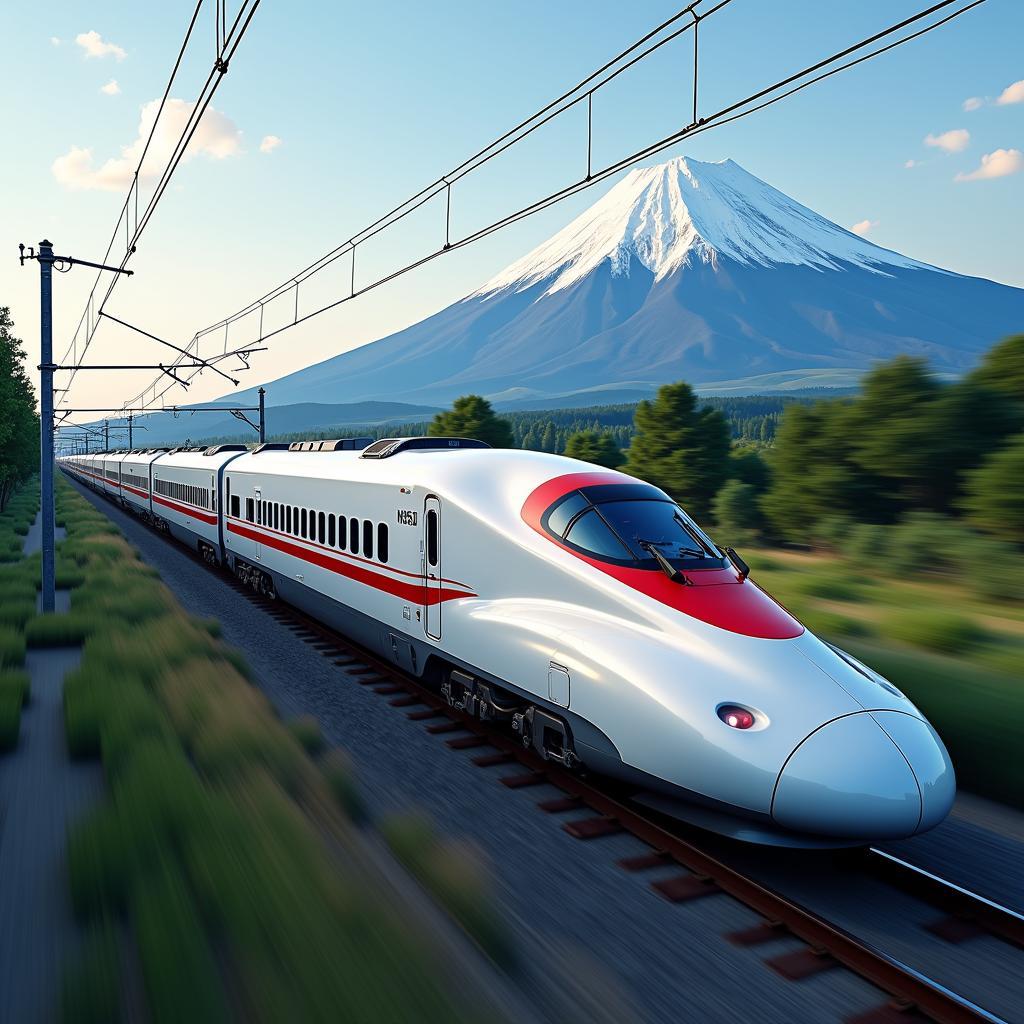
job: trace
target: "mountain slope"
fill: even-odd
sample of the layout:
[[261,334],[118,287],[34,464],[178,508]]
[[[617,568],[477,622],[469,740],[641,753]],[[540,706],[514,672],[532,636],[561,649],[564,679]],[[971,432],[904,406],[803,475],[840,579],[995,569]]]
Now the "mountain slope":
[[472,390],[500,399],[541,399],[586,389],[614,387],[644,390],[681,377],[697,384],[779,373],[795,378],[826,371],[833,383],[851,383],[875,361],[906,352],[927,357],[938,371],[964,373],[997,338],[1024,327],[1024,290],[943,271],[882,248],[830,222],[729,161],[712,164],[681,158],[633,171],[568,226],[461,301],[403,331],[292,374],[267,386],[274,403],[386,400],[439,404]]

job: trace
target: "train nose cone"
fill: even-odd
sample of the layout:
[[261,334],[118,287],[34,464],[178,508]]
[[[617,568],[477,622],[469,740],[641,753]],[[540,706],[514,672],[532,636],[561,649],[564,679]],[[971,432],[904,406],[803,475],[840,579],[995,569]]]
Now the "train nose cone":
[[898,747],[911,766],[918,784],[922,803],[922,814],[916,832],[923,832],[939,824],[948,814],[952,807],[956,792],[955,773],[946,748],[930,724],[912,715],[891,711],[873,711],[872,716]]
[[901,750],[872,717],[866,712],[845,716],[818,729],[798,746],[780,773],[772,803],[772,814],[779,826],[810,833],[846,838],[880,839],[910,836],[917,830],[922,816],[922,804],[917,780]]

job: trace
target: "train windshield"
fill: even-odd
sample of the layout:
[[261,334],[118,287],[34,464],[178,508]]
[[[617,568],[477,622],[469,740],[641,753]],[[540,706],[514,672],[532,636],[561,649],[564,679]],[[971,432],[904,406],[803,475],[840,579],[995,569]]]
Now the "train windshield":
[[680,569],[721,568],[727,563],[715,545],[682,509],[655,489],[641,485],[597,487],[571,492],[549,509],[545,519],[547,530],[579,551],[601,559],[652,570],[665,569],[658,556]]
[[721,568],[725,563],[721,555],[710,540],[677,505],[669,501],[651,500],[626,500],[599,503],[596,509],[611,529],[627,548],[635,562],[655,563],[649,549],[654,546],[669,562],[688,568]]

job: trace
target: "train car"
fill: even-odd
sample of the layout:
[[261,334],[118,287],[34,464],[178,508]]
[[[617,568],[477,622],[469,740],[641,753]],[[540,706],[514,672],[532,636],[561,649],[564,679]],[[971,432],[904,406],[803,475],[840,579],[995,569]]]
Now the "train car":
[[125,454],[120,462],[121,483],[120,498],[124,507],[146,518],[152,515],[151,489],[151,468],[153,463],[167,453],[169,449],[150,450],[136,449]]
[[[150,461],[153,520],[212,562],[221,562],[247,584],[296,605],[436,686],[454,707],[506,724],[522,742],[550,760],[616,777],[633,787],[637,799],[689,822],[741,839],[794,846],[846,846],[923,832],[944,820],[955,795],[955,775],[943,743],[916,707],[891,683],[852,656],[818,639],[753,581],[740,555],[719,546],[662,490],[621,473],[549,454],[492,449],[464,439],[410,438],[214,448],[160,453]],[[89,456],[70,470],[109,494],[104,460]]]
[[630,476],[544,453],[490,450],[453,438],[380,441],[361,451],[322,446],[316,450],[260,451],[239,455],[225,467],[222,506],[225,559],[241,578],[345,631],[410,671],[436,679],[453,705],[509,723],[522,740],[548,758],[617,776],[635,785],[644,800],[691,822],[743,839],[799,845],[846,845],[926,831],[947,816],[955,791],[954,771],[941,740],[910,700],[869,667],[817,638],[751,580],[740,556],[719,547],[662,491]]
[[220,468],[246,450],[244,445],[222,445],[203,448],[176,449],[159,455],[150,463],[151,515],[157,525],[213,563],[218,562],[221,549],[221,526],[219,514]]

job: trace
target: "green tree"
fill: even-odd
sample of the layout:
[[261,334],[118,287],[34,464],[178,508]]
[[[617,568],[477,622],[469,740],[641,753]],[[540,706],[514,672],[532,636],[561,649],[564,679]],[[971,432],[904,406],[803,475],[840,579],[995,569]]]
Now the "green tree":
[[586,430],[573,433],[568,437],[564,453],[568,457],[578,459],[611,469],[615,469],[622,464],[625,458],[616,444],[613,436],[609,432],[594,430]]
[[814,534],[819,522],[838,513],[874,521],[891,518],[891,507],[880,497],[882,482],[855,463],[851,422],[857,411],[853,402],[823,401],[810,406],[795,404],[788,406],[782,418],[774,448],[770,450],[771,485],[761,500],[761,506],[776,532],[787,540],[804,542]]
[[485,442],[495,448],[510,448],[515,446],[511,429],[507,421],[496,416],[490,403],[483,397],[471,394],[456,399],[451,410],[438,413],[428,427],[429,436],[443,437],[447,436],[472,438]]
[[1018,429],[1024,428],[1024,424],[1021,420],[1024,416],[1024,334],[1016,334],[1003,339],[988,351],[980,364],[968,377],[969,381],[990,391],[1002,395],[1014,405],[1018,418]]
[[731,479],[725,483],[714,499],[712,510],[719,535],[719,543],[736,544],[747,542],[759,532],[762,524],[762,516],[757,503],[757,493],[754,485],[735,479]]
[[727,477],[730,436],[728,424],[722,413],[709,407],[698,409],[695,394],[685,381],[660,387],[654,400],[639,403],[634,416],[635,436],[629,448],[626,471],[660,487],[698,516],[708,513],[713,498]]
[[750,446],[737,446],[731,450],[729,458],[729,475],[743,483],[750,484],[756,493],[760,493],[767,489],[770,478],[768,465],[757,448]]
[[35,412],[35,400],[34,391],[24,366],[26,355],[21,341],[13,335],[14,324],[8,307],[0,307],[0,511],[4,508],[17,485],[32,473],[38,464],[39,454],[39,422]]
[[[979,468],[966,475],[966,496],[963,500],[963,505],[970,520],[985,531],[1007,540],[1024,544],[1024,434],[1018,434],[1004,447],[990,455]],[[992,572],[1000,572],[999,567],[992,566]]]

